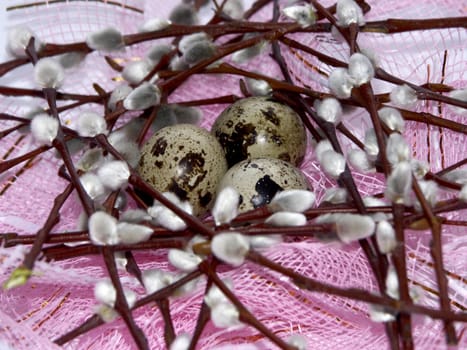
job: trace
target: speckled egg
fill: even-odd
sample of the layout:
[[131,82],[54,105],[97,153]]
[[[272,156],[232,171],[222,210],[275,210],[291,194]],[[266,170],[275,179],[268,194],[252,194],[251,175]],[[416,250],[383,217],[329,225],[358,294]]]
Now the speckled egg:
[[306,153],[307,139],[306,132],[299,116],[288,106],[278,102],[269,97],[251,97],[237,101],[222,112],[215,122],[211,131],[218,139],[225,151],[229,167],[243,160],[247,159],[268,157],[281,159],[298,166]]
[[182,200],[187,200],[192,204],[194,215],[201,215],[209,209],[212,201],[215,197],[217,187],[227,169],[227,163],[222,148],[216,138],[206,130],[190,124],[179,124],[163,128],[154,134],[142,148],[142,154],[138,170],[143,179],[161,192],[169,191],[174,193]]
[[269,203],[277,192],[290,189],[310,189],[304,176],[301,171],[287,162],[273,158],[259,158],[255,159],[247,160],[238,163],[228,170],[219,184],[219,191],[228,186],[231,186],[237,189],[241,196],[239,211],[244,212],[252,209],[257,208]]

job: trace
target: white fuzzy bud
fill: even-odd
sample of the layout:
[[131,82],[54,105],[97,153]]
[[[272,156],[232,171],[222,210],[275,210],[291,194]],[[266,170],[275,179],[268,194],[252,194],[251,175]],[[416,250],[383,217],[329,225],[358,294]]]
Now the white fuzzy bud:
[[168,256],[168,260],[171,265],[180,270],[186,272],[190,272],[194,271],[202,260],[200,257],[195,254],[178,249],[169,249]]
[[327,189],[322,199],[322,202],[328,202],[334,204],[344,203],[346,202],[348,197],[348,193],[346,189],[338,187],[334,187],[336,188],[331,188]]
[[[148,208],[148,213],[154,220],[158,224],[172,231],[179,231],[183,230],[187,227],[184,221],[180,218],[172,211],[157,201],[155,201],[153,206]],[[174,193],[166,192],[162,194],[169,200],[187,213],[192,214],[192,208],[188,201],[181,201]]]
[[295,5],[286,7],[282,9],[282,13],[287,17],[293,20],[299,24],[303,27],[306,27],[312,25],[316,22],[316,11],[313,6],[309,4],[303,5]]
[[173,341],[170,346],[169,350],[188,350],[191,341],[191,337],[190,335],[186,333],[182,333],[177,336]]
[[[467,87],[466,89],[454,90],[449,93],[449,97],[465,102],[467,102]],[[465,108],[449,105],[449,108],[453,110],[456,113],[460,115],[467,115],[467,109]]]
[[282,235],[278,234],[275,234],[271,235],[259,235],[249,236],[250,247],[253,249],[262,249],[269,248],[278,244],[282,242],[283,240]]
[[[437,202],[437,197],[439,189],[438,185],[434,181],[428,180],[430,181],[419,180],[418,183],[422,193],[429,205],[434,206]],[[414,206],[416,210],[421,211],[421,205],[417,198],[414,203]]]
[[139,161],[141,153],[137,144],[131,140],[131,135],[129,135],[123,130],[119,130],[110,134],[108,139],[109,143],[113,146],[131,167],[136,167]]
[[235,20],[239,20],[243,19],[244,11],[243,4],[241,0],[227,0],[224,4],[223,10],[222,12],[231,18]]
[[[37,115],[42,114],[46,114],[46,112],[43,108],[34,105],[29,108],[28,109],[24,114],[22,117],[31,120]],[[31,125],[27,124],[18,129],[18,131],[22,134],[26,134],[30,132],[30,126]]]
[[150,270],[143,271],[142,275],[143,283],[147,293],[150,294],[157,292],[161,289],[166,287],[171,284],[175,281],[175,277],[173,273],[172,273],[157,269],[152,269]]
[[379,148],[377,140],[376,134],[373,128],[371,128],[367,130],[365,134],[364,141],[365,150],[367,154],[370,161],[374,161],[376,160],[379,153]]
[[423,179],[430,169],[430,165],[426,162],[415,159],[411,159],[410,163],[411,163],[413,173],[417,179]]
[[157,113],[155,120],[152,125],[153,130],[156,131],[161,129],[167,126],[179,124],[198,124],[203,117],[203,113],[200,108],[192,107],[188,107],[175,104],[168,105],[164,104],[165,105],[161,105]]
[[214,56],[216,52],[216,46],[212,42],[206,41],[199,41],[190,46],[183,54],[182,58],[190,67],[204,60],[206,60]]
[[248,252],[250,248],[249,241],[246,237],[239,233],[231,232],[223,232],[225,233],[220,233],[214,236],[211,243],[211,248],[212,252],[218,259],[236,267],[242,265]]
[[397,86],[391,91],[390,96],[391,103],[397,106],[408,108],[412,107],[416,104],[417,100],[417,96],[416,92],[412,88],[405,84]]
[[114,28],[110,27],[92,33],[88,35],[86,39],[86,43],[88,47],[94,50],[108,51],[112,51],[121,49],[124,45],[123,38],[121,32]]
[[355,168],[358,171],[365,173],[370,172],[374,172],[375,168],[374,164],[370,161],[366,152],[360,149],[351,149],[348,154],[347,158],[351,166]]
[[158,87],[148,82],[145,82],[136,88],[125,98],[123,102],[123,106],[128,110],[143,110],[155,105],[159,104],[160,100],[161,93]]
[[306,216],[301,213],[281,211],[275,213],[270,216],[264,221],[267,225],[283,227],[287,227],[304,226],[307,221]]
[[37,63],[34,68],[34,74],[35,80],[38,85],[43,88],[58,88],[61,86],[65,76],[64,68],[55,60],[51,58],[41,58]]
[[169,66],[170,70],[175,71],[181,71],[189,68],[187,63],[185,61],[181,56],[174,56],[171,60]]
[[118,209],[116,210],[121,211],[125,209],[128,203],[128,199],[127,195],[124,191],[120,191],[122,192],[119,192],[115,201],[113,208]]
[[321,141],[315,146],[314,152],[317,160],[321,163],[323,158],[323,154],[328,151],[332,151],[334,149],[333,148],[329,140],[326,139]]
[[398,110],[394,108],[388,107],[384,107],[378,110],[378,115],[381,120],[387,127],[393,131],[395,131],[401,133],[404,131],[405,126],[405,122],[402,116]]
[[40,41],[30,28],[22,26],[18,26],[11,29],[8,33],[8,49],[13,56],[18,57],[25,57],[27,56],[25,51],[30,40],[34,35],[35,41],[35,50],[39,52],[42,45]]
[[147,59],[151,61],[153,66],[157,65],[159,63],[163,56],[169,53],[173,50],[174,46],[167,44],[159,44],[154,46],[147,52],[146,57]]
[[[381,199],[375,197],[369,196],[363,198],[363,203],[364,203],[366,207],[374,207],[387,206],[387,203]],[[387,214],[382,212],[378,212],[370,215],[376,223],[386,220],[392,216],[391,214]]]
[[458,196],[461,201],[466,202],[467,202],[467,183],[465,186],[464,184],[459,192]]
[[388,221],[384,220],[377,223],[376,232],[376,241],[379,249],[381,253],[386,254],[390,253],[394,250],[397,245],[397,243],[395,235],[395,231],[392,225]]
[[212,38],[205,32],[199,32],[183,36],[181,40],[179,41],[178,46],[179,51],[183,54],[187,52],[191,47],[197,43],[202,42],[212,42]]
[[111,111],[115,111],[117,102],[124,100],[133,90],[130,86],[124,84],[116,87],[112,92],[109,98],[108,103],[108,107]]
[[294,347],[298,350],[307,350],[308,346],[308,342],[306,337],[304,335],[298,334],[294,334],[290,336],[287,341],[288,344]]
[[386,312],[382,306],[373,304],[369,304],[369,311],[370,319],[374,322],[391,322],[395,320],[395,316],[393,314]]
[[[224,303],[229,303],[229,301],[223,292],[215,285],[213,285],[205,296],[204,298],[204,302],[212,309],[213,308],[217,305]],[[223,282],[231,291],[233,288],[233,284],[232,280],[227,278],[223,280]]]
[[387,273],[386,280],[386,294],[390,297],[395,299],[399,299],[399,287],[398,276],[396,271],[393,266],[390,266]]
[[120,220],[123,221],[131,223],[139,223],[145,221],[150,221],[152,218],[145,210],[141,209],[128,209],[120,215]]
[[250,78],[245,78],[246,87],[247,87],[249,93],[254,96],[265,96],[269,95],[272,91],[272,89],[270,85],[267,81]]
[[320,164],[324,172],[329,176],[335,179],[337,179],[345,170],[346,163],[343,155],[333,150],[329,150],[323,153],[322,158]]
[[384,200],[371,196],[367,196],[362,199],[366,207],[373,207],[386,206],[387,204]]
[[234,188],[229,186],[222,189],[217,195],[215,203],[211,212],[214,218],[216,226],[229,223],[237,216],[238,212],[238,208],[240,200],[240,193]]
[[401,162],[405,162],[410,161],[411,155],[411,150],[404,137],[400,134],[396,133],[392,133],[389,137],[387,141],[386,150],[386,155],[387,159],[393,167]]
[[102,281],[97,282],[94,288],[94,295],[95,299],[99,302],[110,306],[113,307],[116,299],[116,292],[114,287],[110,281],[106,280],[100,280]]
[[374,77],[375,73],[373,65],[369,58],[363,54],[359,53],[354,53],[350,58],[349,62],[348,71],[349,74],[354,81],[354,85],[358,87],[370,81]]
[[[101,280],[96,283],[94,290],[94,295],[96,300],[101,303],[113,308],[116,300],[116,291],[111,281],[107,280]],[[124,295],[129,307],[132,308],[136,301],[136,294],[132,291],[128,289],[124,289]]]
[[110,161],[105,163],[98,169],[97,174],[99,178],[105,187],[115,191],[121,189],[127,185],[130,174],[130,171],[126,162],[122,161]]
[[411,164],[408,162],[402,162],[397,164],[387,179],[387,187],[385,192],[385,196],[394,203],[407,204],[409,203],[409,197],[412,185],[412,173]]
[[365,24],[364,16],[362,10],[355,1],[351,0],[337,0],[336,14],[338,21],[338,25],[343,27],[347,27],[354,23],[360,26]]
[[338,214],[336,217],[336,231],[337,235],[342,242],[348,243],[369,237],[374,233],[375,228],[375,224],[371,217],[362,215],[354,214]]
[[80,181],[85,191],[92,200],[94,200],[104,195],[106,191],[104,186],[100,180],[98,176],[92,173],[86,173],[81,176],[80,177]]
[[88,223],[89,235],[92,242],[97,245],[115,245],[119,243],[119,238],[117,232],[117,219],[110,215],[102,211],[97,211],[90,216]]
[[211,320],[216,327],[221,328],[228,328],[240,325],[239,317],[239,313],[237,309],[234,305],[230,303],[222,303],[218,304],[211,309]]
[[337,99],[333,98],[326,98],[321,101],[315,100],[314,107],[318,116],[322,119],[335,125],[337,125],[341,120],[343,112],[342,107],[340,103]]
[[142,59],[144,60],[134,61],[126,65],[122,72],[122,77],[127,81],[132,84],[137,84],[143,80],[150,72],[153,67],[152,62]]
[[173,9],[169,16],[169,20],[174,24],[187,25],[196,25],[198,22],[198,18],[196,10],[192,4],[186,4],[182,3],[173,8]]
[[85,112],[80,115],[78,120],[77,131],[80,136],[85,137],[93,137],[102,134],[106,135],[108,133],[106,121],[103,116],[93,112]]
[[166,28],[171,25],[171,21],[159,18],[151,18],[143,23],[139,28],[140,33],[141,32],[148,32],[162,30]]
[[37,114],[32,120],[30,124],[30,128],[32,135],[36,142],[46,145],[51,145],[53,141],[56,137],[58,132],[59,124],[57,119],[46,114]]
[[314,193],[310,191],[297,189],[291,189],[278,192],[271,201],[269,205],[270,210],[275,211],[273,212],[282,211],[296,212],[300,213],[305,211],[311,208],[315,201],[316,197]]
[[102,151],[98,148],[94,148],[86,151],[82,156],[79,161],[78,161],[76,166],[77,170],[81,170],[84,172],[86,172],[97,169],[99,165],[103,162],[104,159]]
[[343,99],[349,98],[351,95],[352,89],[354,85],[354,79],[349,75],[348,70],[344,68],[338,67],[333,70],[329,76],[328,81],[328,86],[332,93],[337,97]]
[[117,234],[119,238],[119,244],[134,244],[146,241],[150,238],[153,232],[151,228],[141,225],[124,222],[117,223]]

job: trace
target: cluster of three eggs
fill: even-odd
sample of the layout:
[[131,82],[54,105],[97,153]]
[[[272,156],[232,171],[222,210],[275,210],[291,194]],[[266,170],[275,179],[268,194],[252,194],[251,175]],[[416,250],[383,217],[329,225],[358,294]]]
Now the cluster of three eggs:
[[161,192],[169,191],[174,193],[182,200],[187,200],[192,204],[194,215],[202,215],[209,210],[218,191],[227,186],[231,186],[237,189],[241,196],[239,211],[243,212],[267,204],[278,191],[289,189],[307,189],[308,185],[304,176],[295,166],[299,165],[305,155],[307,143],[306,132],[299,117],[291,108],[268,97],[251,97],[237,101],[222,112],[215,122],[210,133],[205,129],[189,124],[180,124],[166,127],[155,133],[142,149],[142,155],[139,167],[139,172],[143,179]]

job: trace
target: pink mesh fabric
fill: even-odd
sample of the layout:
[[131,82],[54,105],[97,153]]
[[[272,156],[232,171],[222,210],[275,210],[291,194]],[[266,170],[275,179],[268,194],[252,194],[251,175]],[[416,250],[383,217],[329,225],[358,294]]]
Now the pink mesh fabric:
[[[235,293],[255,316],[282,338],[297,333],[307,336],[309,349],[381,349],[389,347],[383,325],[369,320],[367,304],[326,294],[308,292],[297,288],[288,278],[247,262],[239,268],[222,270],[220,276],[232,278]],[[0,349],[58,349],[53,340],[79,325],[92,314],[95,303],[93,291],[96,280],[107,276],[102,257],[84,257],[65,261],[37,262],[34,275],[27,285],[8,291],[0,291]],[[89,32],[116,24],[125,33],[135,32],[142,21],[153,16],[166,17],[173,5],[166,1],[122,0],[116,1],[47,1],[35,7],[20,7],[32,1],[9,1],[8,25],[28,24],[43,41],[58,43],[82,41]],[[447,29],[394,35],[360,34],[359,45],[375,52],[381,67],[395,75],[417,84],[442,82],[460,89],[466,87],[467,61],[467,31],[463,29]],[[65,182],[56,176],[60,161],[49,151],[0,175],[0,231],[33,234],[42,227],[57,194],[63,190]],[[357,245],[342,246],[311,240],[283,243],[264,252],[267,257],[306,276],[341,287],[354,287],[377,292],[377,286],[363,253]],[[433,172],[467,157],[467,141],[464,134],[409,122],[405,135],[411,144],[414,158],[428,162]],[[443,226],[444,261],[448,276],[452,310],[465,313],[467,305],[467,240],[464,227]],[[421,305],[438,308],[437,286],[429,249],[430,231],[407,231],[407,262],[410,287],[419,287]],[[467,2],[457,0],[385,1],[373,0],[367,21],[390,17],[421,18],[467,15]],[[199,343],[198,349],[233,349],[250,349],[254,345],[261,349],[274,349],[274,345],[257,331],[249,327],[232,330],[217,329],[209,322]],[[98,53],[93,53],[67,77],[63,92],[92,93],[92,83],[97,82],[108,91],[117,85],[116,76]],[[100,327],[64,345],[64,349],[134,349],[135,345],[124,323],[120,320]],[[175,102],[240,93],[237,77],[211,76],[192,77],[170,98]],[[327,91],[325,76],[310,67],[329,74],[331,68],[306,54],[283,47],[283,53],[296,84],[309,86],[320,91]],[[170,307],[176,333],[192,333],[204,294],[205,280],[201,278],[193,294],[172,299]],[[442,322],[416,315],[412,319],[416,349],[446,349]],[[157,307],[144,307],[133,314],[148,338],[151,349],[165,349],[163,321]],[[348,48],[328,35],[299,34],[290,36],[302,43],[342,60],[348,60]],[[337,186],[335,182],[324,175],[310,149],[302,166],[320,201],[326,189]],[[29,136],[13,133],[0,140],[0,157],[11,159],[36,148]],[[28,247],[0,248],[0,282],[6,280],[13,269],[19,266]],[[61,220],[53,231],[75,230],[80,212],[75,193],[66,202],[61,214]],[[136,252],[135,257],[142,270],[153,268],[170,269],[165,250],[154,252]],[[1,97],[0,112],[22,116],[29,106],[45,101],[28,98]],[[384,192],[383,176],[353,173],[362,196]],[[371,122],[364,112],[354,111],[345,116],[345,124],[361,139]],[[280,72],[267,52],[244,66],[281,79]],[[30,65],[0,78],[0,85],[32,86]],[[419,102],[415,110],[429,112],[460,123],[464,120],[447,106],[440,110],[437,102]],[[208,129],[225,105],[203,106],[204,118],[200,124]],[[125,61],[141,55],[147,45],[142,43],[115,55]],[[144,291],[133,277],[122,270],[120,274],[123,284],[144,295]],[[63,121],[73,123],[77,110],[60,115]],[[257,20],[270,18],[271,7],[267,7],[256,16]],[[454,220],[466,219],[466,211],[448,214],[448,218]],[[467,347],[467,336],[460,336],[459,349]],[[388,91],[388,85],[376,83],[377,92]],[[458,334],[465,334],[465,324],[456,324]],[[340,137],[345,150],[350,143],[345,137]],[[2,129],[14,125],[2,121]]]

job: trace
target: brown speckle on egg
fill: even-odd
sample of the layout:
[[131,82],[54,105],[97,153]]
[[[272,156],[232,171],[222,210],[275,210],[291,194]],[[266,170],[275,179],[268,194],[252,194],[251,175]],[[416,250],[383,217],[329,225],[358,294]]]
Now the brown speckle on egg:
[[276,158],[259,158],[257,159],[245,160],[230,168],[224,176],[219,186],[219,191],[228,186],[235,187],[240,194],[242,200],[238,211],[243,212],[263,206],[269,203],[277,192],[290,189],[310,189],[304,176],[301,171],[289,163]]
[[278,158],[288,161],[295,165],[299,165],[303,158],[306,151],[307,141],[306,132],[299,116],[289,107],[266,97],[250,97],[238,101],[224,110],[214,123],[211,131],[218,139],[224,149],[229,167],[243,160],[248,159],[267,157]]
[[138,170],[143,179],[149,183],[156,189],[162,192],[168,191],[174,193],[182,200],[187,200],[192,204],[194,215],[202,215],[208,210],[215,195],[217,186],[227,169],[227,165],[222,148],[216,138],[204,129],[190,124],[179,124],[161,129],[152,136],[142,149],[142,154]]

